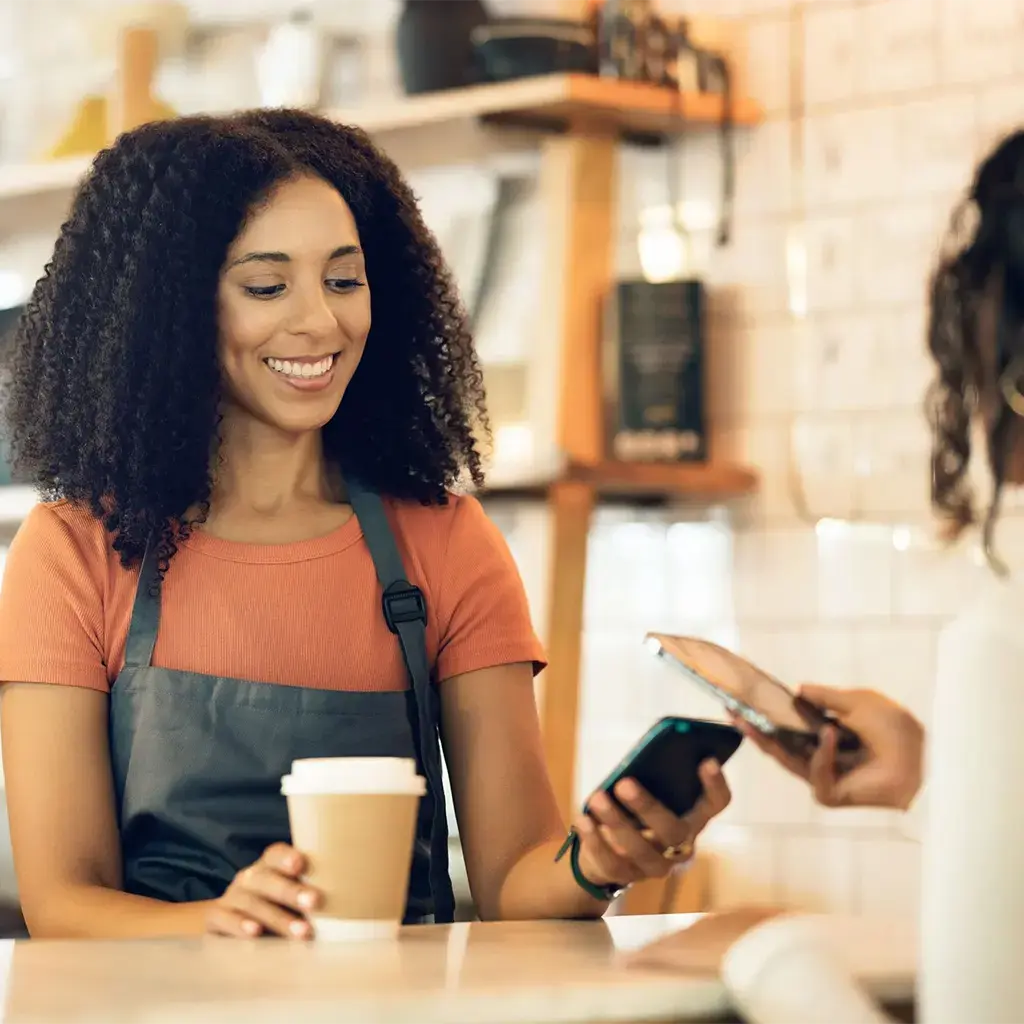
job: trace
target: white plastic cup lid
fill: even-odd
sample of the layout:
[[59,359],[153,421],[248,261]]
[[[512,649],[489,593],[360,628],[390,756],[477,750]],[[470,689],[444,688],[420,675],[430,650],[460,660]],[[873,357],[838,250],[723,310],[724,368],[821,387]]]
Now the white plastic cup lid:
[[282,778],[282,791],[285,795],[305,793],[366,794],[392,793],[423,795],[425,791],[425,780],[417,775],[415,760],[405,758],[372,757],[341,757],[296,760],[292,762],[291,773]]

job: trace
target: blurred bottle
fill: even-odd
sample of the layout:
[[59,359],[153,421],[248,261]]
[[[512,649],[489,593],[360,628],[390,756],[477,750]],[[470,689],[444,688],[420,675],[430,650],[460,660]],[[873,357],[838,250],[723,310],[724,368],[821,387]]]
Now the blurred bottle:
[[268,107],[287,107],[314,108],[319,104],[323,71],[323,39],[309,11],[300,9],[293,12],[287,21],[272,28],[264,45],[257,56],[257,77],[261,105]]
[[646,29],[652,16],[652,5],[650,0],[607,0],[596,12],[598,56],[599,69],[602,76],[637,81],[645,79],[645,55],[644,46]]

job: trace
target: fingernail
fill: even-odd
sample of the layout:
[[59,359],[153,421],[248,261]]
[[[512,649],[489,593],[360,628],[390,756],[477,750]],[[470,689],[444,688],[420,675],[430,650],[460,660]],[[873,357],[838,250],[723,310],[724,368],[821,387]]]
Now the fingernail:
[[312,909],[316,904],[316,894],[310,891],[303,891],[298,896],[297,901],[302,908],[306,909]]
[[251,920],[247,920],[242,923],[242,930],[247,934],[251,936],[256,936],[260,934],[261,928],[257,922]]
[[706,766],[705,769],[709,775],[716,776],[721,772],[721,768],[717,761],[711,758],[709,761],[705,762]]
[[639,795],[639,787],[632,779],[621,781],[616,788],[616,792],[625,799],[636,799]]
[[303,921],[295,921],[288,927],[291,934],[297,937],[306,937],[309,933],[309,925]]
[[286,862],[286,870],[293,873],[297,872],[301,866],[301,860],[297,857],[290,857]]

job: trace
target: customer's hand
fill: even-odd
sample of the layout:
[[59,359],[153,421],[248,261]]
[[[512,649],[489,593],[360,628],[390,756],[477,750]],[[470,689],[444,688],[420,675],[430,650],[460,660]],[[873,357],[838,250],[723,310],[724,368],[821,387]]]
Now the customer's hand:
[[705,793],[691,812],[680,817],[656,800],[633,779],[624,779],[615,786],[615,795],[643,824],[632,821],[606,793],[594,793],[587,803],[589,814],[581,814],[573,825],[580,837],[579,866],[584,876],[595,885],[626,885],[646,878],[663,877],[675,866],[692,858],[695,841],[710,821],[727,807],[731,799],[729,787],[717,762],[710,760],[701,764],[699,772]]
[[275,935],[301,939],[311,938],[313,930],[303,915],[318,906],[323,898],[319,891],[298,881],[306,867],[305,856],[286,844],[279,843],[269,846],[257,862],[238,873],[222,897],[208,905],[206,923],[207,931],[215,934],[238,937],[255,937],[261,935]]
[[789,753],[745,722],[735,722],[751,741],[790,771],[810,782],[818,803],[828,807],[853,806],[907,809],[920,789],[923,774],[924,730],[920,722],[906,709],[879,693],[866,690],[842,690],[809,685],[801,688],[800,695],[817,707],[832,713],[836,720],[859,736],[863,749],[849,766],[837,761],[837,730],[829,725],[822,730],[818,747],[810,760],[803,760]]

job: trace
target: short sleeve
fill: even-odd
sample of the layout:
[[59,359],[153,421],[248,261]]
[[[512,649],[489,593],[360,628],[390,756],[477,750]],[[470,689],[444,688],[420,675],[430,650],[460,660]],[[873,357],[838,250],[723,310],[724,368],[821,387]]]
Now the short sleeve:
[[464,496],[452,500],[457,501],[441,573],[438,606],[441,633],[437,664],[438,679],[442,680],[480,669],[519,662],[531,662],[536,673],[546,665],[545,654],[532,626],[526,592],[517,566],[504,537],[475,498]]
[[95,553],[90,550],[92,538],[64,518],[52,505],[38,505],[32,510],[17,533],[8,552],[0,592],[0,682],[50,683],[84,687],[107,692],[109,687],[103,652],[103,594],[95,566]]

